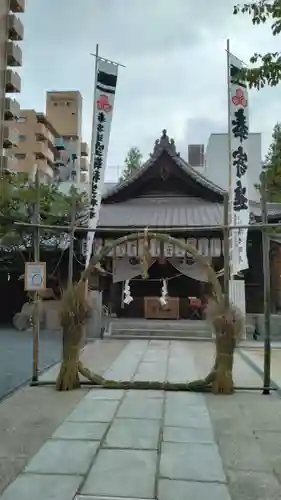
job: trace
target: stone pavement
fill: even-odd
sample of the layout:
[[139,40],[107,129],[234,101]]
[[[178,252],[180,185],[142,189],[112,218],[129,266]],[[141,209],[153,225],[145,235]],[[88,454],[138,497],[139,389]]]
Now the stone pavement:
[[[276,343],[273,343],[271,350],[271,378],[274,383],[281,389],[281,350],[280,345],[276,346]],[[264,350],[262,345],[259,347],[252,346],[250,349],[243,349],[242,351],[244,356],[254,363],[259,370],[263,371],[264,357]]]
[[[25,467],[29,461],[38,451],[86,394],[89,388],[83,388],[73,391],[61,393],[55,391],[53,387],[34,387],[26,386],[0,403],[0,495]],[[99,340],[87,345],[81,354],[81,360],[91,369],[95,369],[101,376],[110,367],[127,342],[118,340],[107,342]],[[54,368],[45,373],[49,379],[54,375]],[[30,358],[30,371],[32,358]]]
[[[31,460],[23,472],[5,491],[0,500],[114,500],[141,500],[148,499],[171,500],[258,500],[276,500],[281,498],[281,449],[278,439],[281,428],[281,400],[276,396],[263,397],[258,393],[239,393],[228,397],[187,393],[164,393],[160,391],[134,391],[91,389]],[[202,360],[202,352],[207,354],[211,365],[210,346],[195,343],[153,340],[149,341],[134,340],[128,343],[104,375],[113,379],[186,381],[197,378],[206,367],[206,361]],[[237,354],[235,372],[246,375],[252,370]],[[254,371],[250,383],[258,385],[261,379]]]

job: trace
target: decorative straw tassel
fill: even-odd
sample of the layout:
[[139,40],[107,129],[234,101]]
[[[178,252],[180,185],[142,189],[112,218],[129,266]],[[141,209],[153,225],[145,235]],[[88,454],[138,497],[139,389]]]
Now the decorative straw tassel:
[[161,305],[163,308],[166,304],[167,306],[167,298],[168,292],[166,279],[163,279],[162,281],[161,296],[159,299]]
[[124,303],[128,305],[133,301],[133,297],[131,295],[129,283],[129,280],[127,280],[125,281],[124,294]]

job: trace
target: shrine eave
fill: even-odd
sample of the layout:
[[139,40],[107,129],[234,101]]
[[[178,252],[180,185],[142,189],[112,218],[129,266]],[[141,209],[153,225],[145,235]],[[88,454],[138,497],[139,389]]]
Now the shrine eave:
[[199,198],[184,197],[154,198],[140,197],[123,202],[108,204],[102,204],[100,210],[98,227],[105,228],[105,227],[118,228],[124,227],[133,228],[143,228],[147,227],[162,228],[185,228],[189,226],[216,225],[221,225],[223,222],[223,205],[203,200]]
[[[203,226],[209,227],[222,226],[224,222],[224,213],[223,204],[210,202],[202,199],[182,196],[184,197],[154,198],[141,197],[118,203],[106,203],[101,205],[97,230],[119,231],[123,228],[129,231],[136,230],[141,230],[146,227],[168,231],[187,231],[193,227],[201,227],[203,232]],[[281,218],[281,204],[268,204],[268,216],[269,221],[275,221]],[[259,203],[250,203],[251,220],[254,222],[261,220],[261,211]]]

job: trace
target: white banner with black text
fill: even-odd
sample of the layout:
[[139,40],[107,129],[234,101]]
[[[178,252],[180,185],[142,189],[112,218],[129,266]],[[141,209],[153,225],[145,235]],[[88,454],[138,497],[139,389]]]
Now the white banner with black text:
[[[94,138],[93,143],[95,145],[92,153],[90,169],[90,212],[89,227],[95,230],[97,226],[105,173],[107,155],[108,151],[114,103],[117,81],[118,69],[118,65],[99,58],[97,66],[96,84],[95,93],[93,129],[92,133]],[[95,231],[90,231],[87,236],[87,245],[86,268],[88,265],[92,254]]]
[[237,80],[239,73],[243,66],[241,61],[232,54],[229,54],[229,62],[230,66],[229,70],[230,78],[229,88],[230,96],[230,110],[229,108],[231,155],[231,189],[230,196],[232,225],[239,228],[232,230],[231,237],[231,257],[230,268],[232,276],[248,268],[247,247],[247,241],[248,229],[238,227],[249,224],[250,211],[249,210],[248,185],[249,124],[248,94],[247,85],[242,81]]

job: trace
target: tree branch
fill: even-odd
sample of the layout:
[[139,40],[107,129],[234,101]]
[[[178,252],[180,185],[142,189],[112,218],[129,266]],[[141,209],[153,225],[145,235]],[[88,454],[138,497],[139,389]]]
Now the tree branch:
[[[281,52],[276,52],[274,53],[267,53],[264,55],[256,53],[251,57],[250,62],[252,64],[259,64],[253,68],[244,68],[239,73],[239,78],[241,78],[248,82],[250,88],[260,89],[268,85],[272,87],[277,86],[281,78]],[[269,20],[271,23],[271,30],[274,37],[281,32],[281,0],[274,0],[270,1],[262,0],[258,1],[241,5],[238,4],[234,6],[233,13],[234,15],[243,14],[249,14],[253,25],[259,25],[264,24]]]

